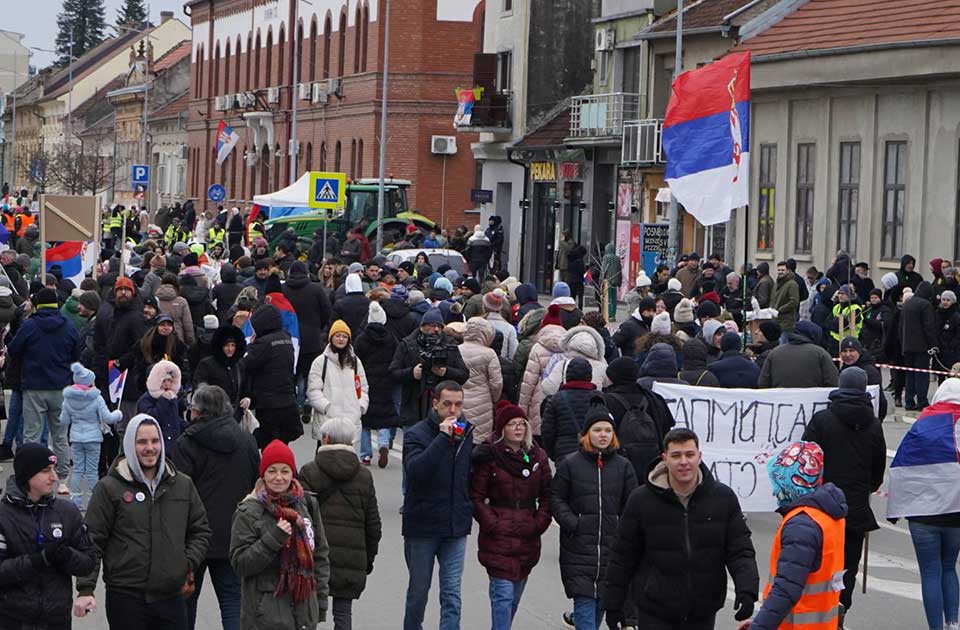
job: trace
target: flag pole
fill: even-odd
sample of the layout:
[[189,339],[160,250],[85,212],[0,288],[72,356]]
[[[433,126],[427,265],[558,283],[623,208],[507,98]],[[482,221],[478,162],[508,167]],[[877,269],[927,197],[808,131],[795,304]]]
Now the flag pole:
[[[671,190],[671,195],[668,212],[669,220],[668,236],[669,240],[669,249],[671,252],[672,264],[676,262],[679,248],[679,233],[678,216],[679,210],[677,200]],[[673,76],[674,81],[679,77],[682,70],[683,21],[683,0],[677,0],[676,33],[674,75]]]

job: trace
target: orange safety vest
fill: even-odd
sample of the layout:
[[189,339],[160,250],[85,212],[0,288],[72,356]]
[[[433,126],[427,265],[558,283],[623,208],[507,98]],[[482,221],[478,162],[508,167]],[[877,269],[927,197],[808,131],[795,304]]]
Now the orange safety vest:
[[17,237],[21,238],[24,236],[26,229],[35,223],[36,218],[33,214],[27,215],[29,214],[20,213],[14,216],[18,216],[21,217],[21,223],[20,228],[15,231]]
[[764,591],[764,598],[768,597],[777,569],[781,548],[781,539],[783,528],[789,520],[799,514],[804,514],[816,522],[823,534],[820,567],[808,576],[800,599],[780,625],[778,630],[837,630],[840,594],[843,589],[845,530],[845,518],[835,519],[815,508],[806,506],[791,510],[783,520],[774,539],[771,554],[768,582]]

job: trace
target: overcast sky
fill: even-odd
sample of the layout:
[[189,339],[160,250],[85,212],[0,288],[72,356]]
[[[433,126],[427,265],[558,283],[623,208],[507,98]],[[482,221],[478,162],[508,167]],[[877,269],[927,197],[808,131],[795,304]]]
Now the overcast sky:
[[[62,7],[62,0],[27,0],[30,5],[29,10],[7,10],[3,12],[3,19],[0,25],[3,29],[26,34],[25,45],[50,49],[54,49],[57,30],[56,18]],[[151,22],[158,24],[160,11],[167,10],[173,11],[176,17],[190,25],[182,10],[183,0],[148,0]],[[33,51],[31,63],[39,69],[51,63],[57,55],[43,52]],[[122,0],[105,0],[107,24],[114,25],[116,17],[116,10],[122,5]],[[3,4],[20,2],[24,0],[2,0]],[[114,31],[109,28],[108,33],[112,35]]]

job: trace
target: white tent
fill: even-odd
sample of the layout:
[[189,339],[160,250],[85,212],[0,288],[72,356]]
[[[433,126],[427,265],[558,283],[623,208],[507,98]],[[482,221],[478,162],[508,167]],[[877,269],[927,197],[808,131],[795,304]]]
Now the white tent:
[[308,207],[310,179],[310,172],[304,172],[304,174],[294,183],[278,191],[268,194],[256,195],[253,202],[258,205],[274,208],[285,207]]

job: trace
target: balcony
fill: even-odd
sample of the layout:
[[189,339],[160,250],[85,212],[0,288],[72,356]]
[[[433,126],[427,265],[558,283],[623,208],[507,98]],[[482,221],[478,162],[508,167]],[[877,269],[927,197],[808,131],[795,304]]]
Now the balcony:
[[640,95],[629,93],[611,93],[605,94],[574,97],[571,101],[570,132],[569,140],[575,143],[582,140],[620,142],[623,135],[625,121],[635,120],[639,117]]
[[646,120],[636,120],[625,122],[623,126],[621,163],[625,165],[648,166],[663,164],[662,139],[663,119],[648,119]]
[[485,89],[480,99],[474,103],[470,125],[461,125],[456,128],[457,132],[472,133],[491,133],[499,135],[510,134],[512,130],[512,94],[508,92],[500,92]]

